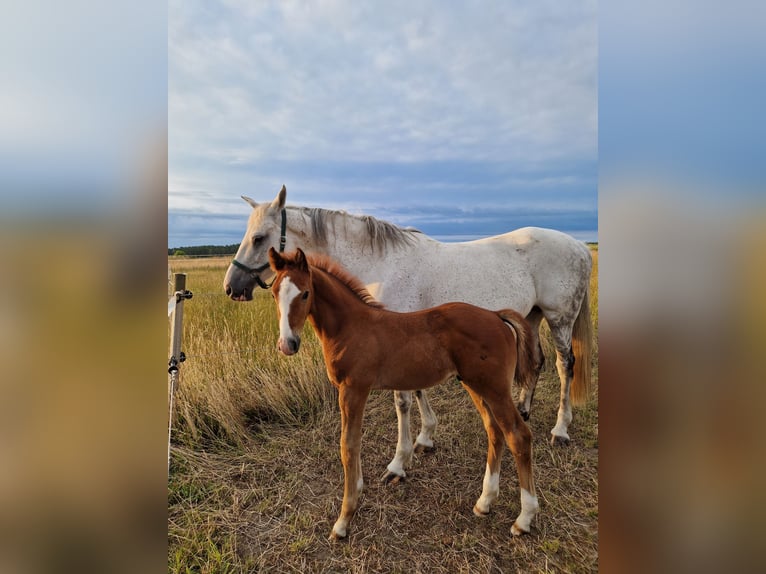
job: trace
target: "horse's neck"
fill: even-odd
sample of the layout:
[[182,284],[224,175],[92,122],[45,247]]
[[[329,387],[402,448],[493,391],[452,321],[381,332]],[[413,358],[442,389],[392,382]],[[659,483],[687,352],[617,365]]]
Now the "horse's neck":
[[351,314],[361,321],[365,321],[367,315],[373,313],[375,309],[366,304],[336,278],[321,269],[312,268],[312,277],[314,298],[309,318],[315,330],[323,342],[327,339],[331,341],[343,336],[349,328],[353,328],[347,318],[347,314]]
[[[295,212],[301,216],[295,219],[295,228],[294,232],[301,240],[297,243],[305,250],[324,254],[345,264],[355,260],[357,255],[364,251],[366,257],[378,258],[383,256],[378,250],[370,250],[370,238],[364,222],[355,217],[339,213],[324,211],[325,225],[329,227],[326,233],[326,241],[322,241],[314,233],[310,214],[299,209]],[[292,224],[288,218],[288,227]]]

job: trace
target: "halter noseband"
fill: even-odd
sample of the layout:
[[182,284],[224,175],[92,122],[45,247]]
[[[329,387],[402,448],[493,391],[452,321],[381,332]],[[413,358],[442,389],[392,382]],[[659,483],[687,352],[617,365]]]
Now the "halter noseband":
[[[256,268],[251,268],[233,258],[232,263],[235,267],[253,275],[258,286],[267,291],[271,286],[271,284],[267,284],[260,278],[260,272],[269,267],[269,263],[268,262]],[[286,243],[286,211],[284,207],[281,211],[281,232],[279,246],[279,252],[283,253]]]

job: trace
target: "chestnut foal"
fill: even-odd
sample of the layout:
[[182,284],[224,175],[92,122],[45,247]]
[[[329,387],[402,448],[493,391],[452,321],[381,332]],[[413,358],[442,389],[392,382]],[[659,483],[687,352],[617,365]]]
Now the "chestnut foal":
[[341,419],[341,458],[344,469],[345,483],[341,514],[332,528],[331,539],[346,537],[349,522],[357,508],[363,485],[360,454],[361,428],[365,404],[371,389],[412,390],[432,386],[458,378],[471,397],[482,418],[488,437],[488,453],[482,492],[473,509],[476,516],[486,516],[498,494],[500,463],[505,440],[513,453],[518,470],[521,493],[521,512],[512,527],[512,535],[527,534],[538,507],[531,462],[531,433],[514,404],[511,388],[514,377],[525,388],[534,383],[535,371],[530,329],[524,318],[513,310],[491,311],[463,303],[450,303],[422,311],[403,313],[388,311],[367,292],[362,283],[326,256],[308,257],[299,249],[292,255],[278,253],[273,247],[269,251],[269,263],[276,276],[271,290],[278,308],[280,336],[277,349],[289,356],[299,351],[301,330],[308,318],[320,339],[329,379],[338,388]]

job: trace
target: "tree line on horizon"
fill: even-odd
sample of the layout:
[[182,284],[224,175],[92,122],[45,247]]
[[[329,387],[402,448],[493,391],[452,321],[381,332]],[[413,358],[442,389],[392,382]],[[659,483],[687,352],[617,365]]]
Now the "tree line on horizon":
[[[239,244],[220,245],[189,246],[168,248],[168,256],[206,256],[229,255],[235,254],[239,248]],[[586,242],[586,245],[597,246],[599,242]]]
[[168,248],[168,256],[205,256],[226,255],[235,254],[239,248],[239,244],[221,245],[188,246]]

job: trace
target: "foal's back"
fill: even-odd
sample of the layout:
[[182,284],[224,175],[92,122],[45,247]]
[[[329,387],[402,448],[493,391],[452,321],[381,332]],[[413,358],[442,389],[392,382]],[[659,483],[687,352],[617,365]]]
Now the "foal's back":
[[361,375],[374,373],[375,381],[371,388],[406,390],[421,389],[439,384],[457,376],[469,383],[482,383],[491,378],[507,379],[513,374],[516,358],[516,340],[514,334],[498,313],[457,301],[425,310],[408,313],[400,313],[379,309],[373,311],[362,326],[367,334],[350,339],[349,344],[360,348],[346,367],[355,370]]

